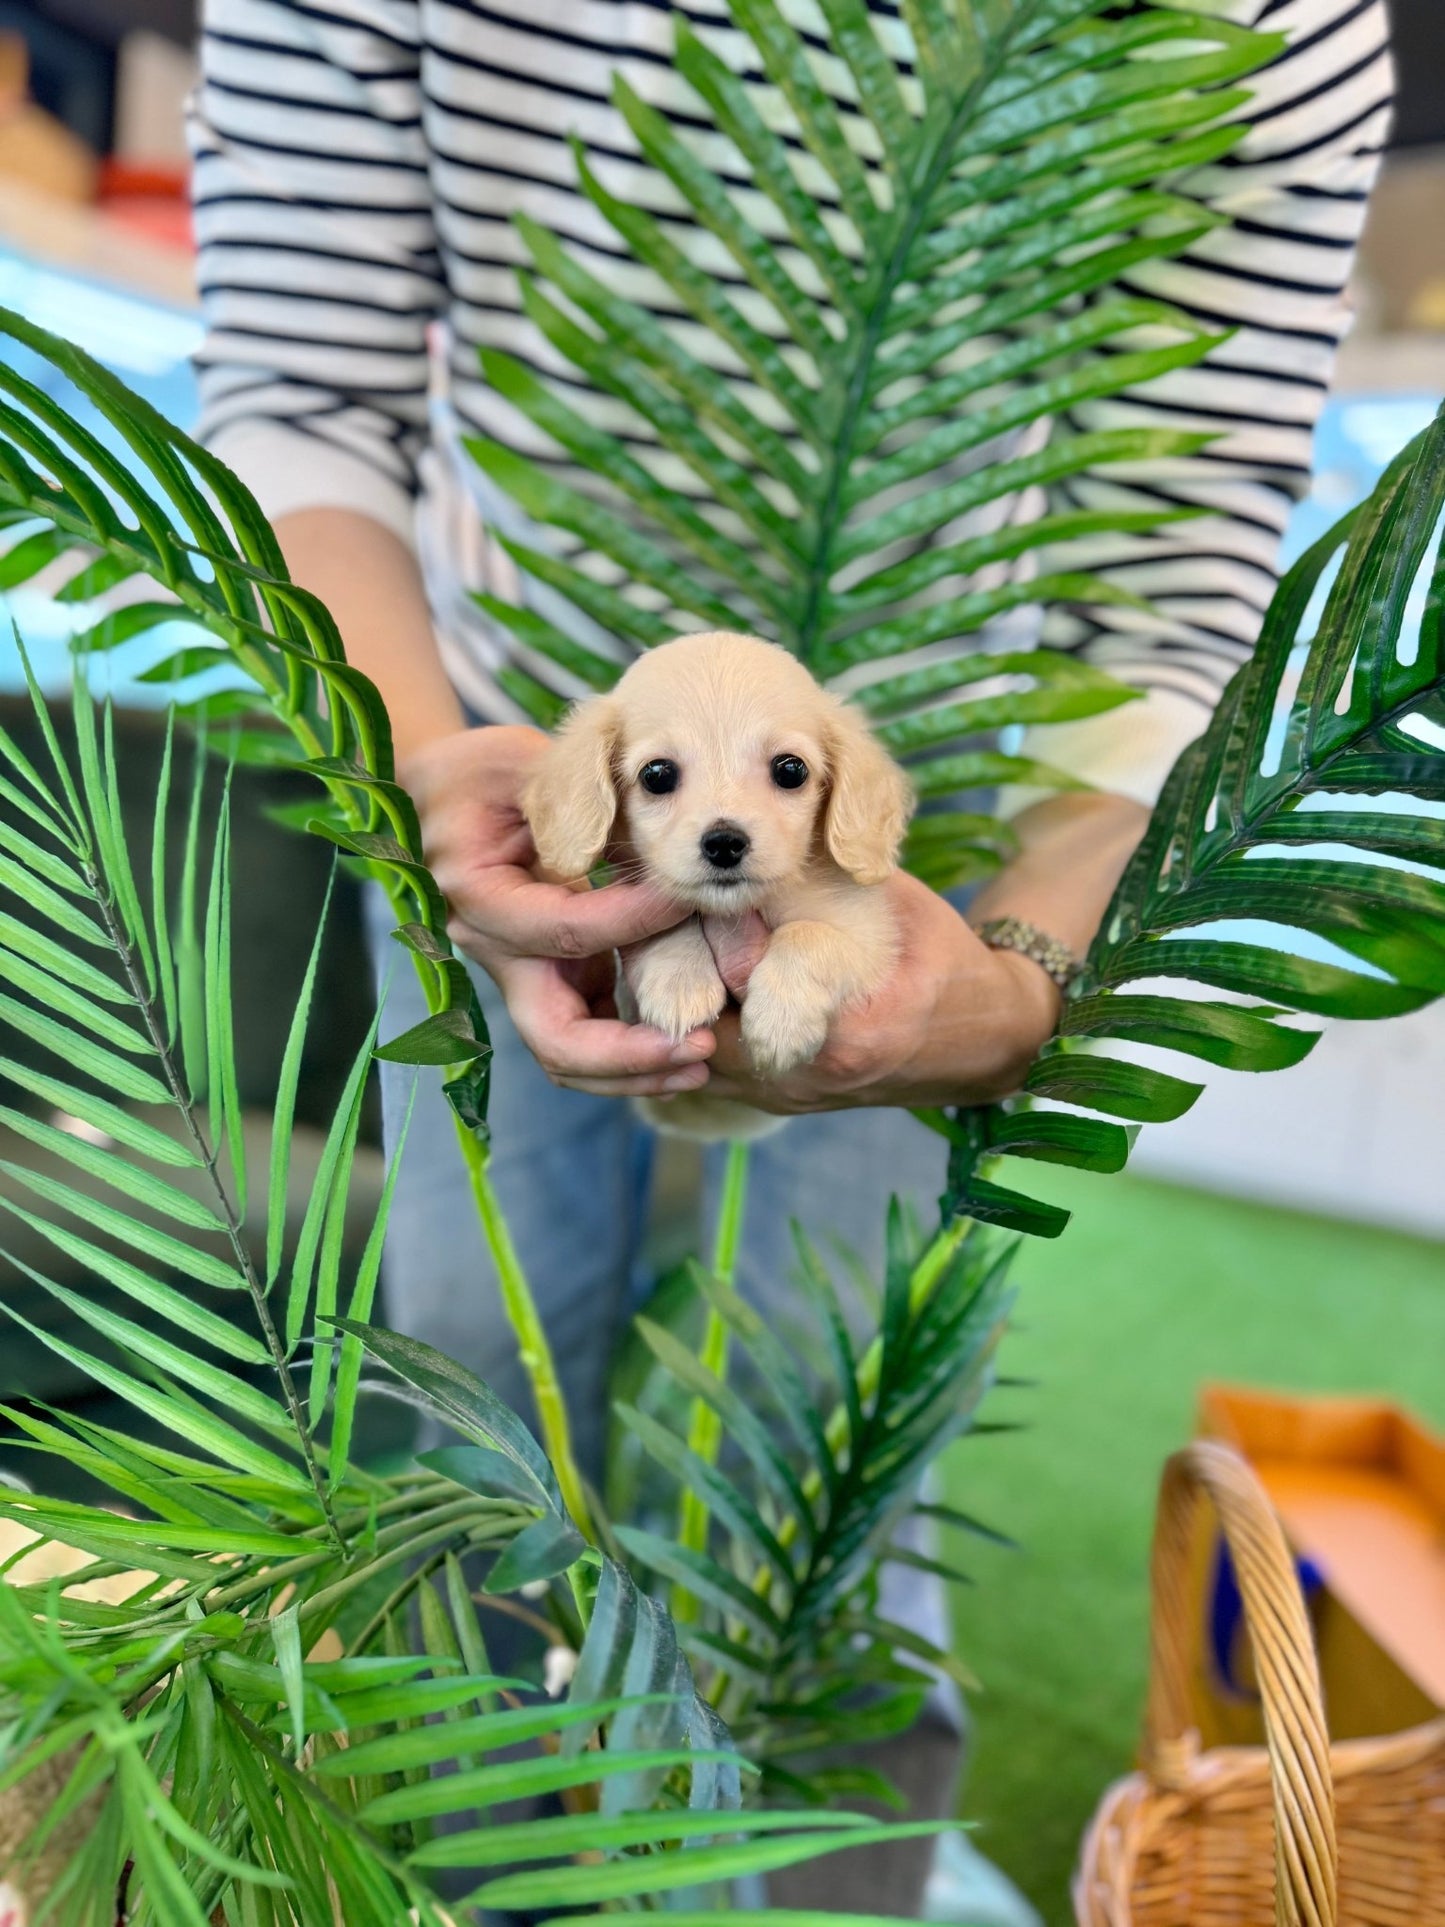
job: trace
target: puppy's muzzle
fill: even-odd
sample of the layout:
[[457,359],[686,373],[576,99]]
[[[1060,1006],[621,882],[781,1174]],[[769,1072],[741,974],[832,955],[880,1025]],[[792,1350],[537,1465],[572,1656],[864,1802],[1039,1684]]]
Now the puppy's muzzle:
[[738,825],[719,821],[700,836],[700,849],[707,863],[714,868],[725,871],[737,868],[750,848],[750,838]]

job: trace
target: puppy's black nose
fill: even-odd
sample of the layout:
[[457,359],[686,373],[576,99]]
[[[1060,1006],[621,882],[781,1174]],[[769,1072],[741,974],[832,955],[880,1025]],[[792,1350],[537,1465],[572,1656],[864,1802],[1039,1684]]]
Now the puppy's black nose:
[[721,821],[704,832],[700,839],[700,847],[708,863],[717,868],[725,870],[736,868],[748,851],[750,840],[747,834],[736,825]]

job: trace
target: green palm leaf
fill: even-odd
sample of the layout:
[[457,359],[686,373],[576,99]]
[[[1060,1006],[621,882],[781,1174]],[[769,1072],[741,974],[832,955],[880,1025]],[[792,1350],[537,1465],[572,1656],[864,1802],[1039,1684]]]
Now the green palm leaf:
[[[781,1481],[774,1461],[781,1449],[732,1432],[733,1392],[724,1396],[690,1351],[651,1326],[645,1331],[660,1367],[680,1391],[711,1404],[736,1450],[717,1464],[704,1463],[673,1425],[649,1411],[621,1404],[619,1418],[665,1475],[706,1502],[707,1542],[689,1547],[628,1526],[616,1529],[629,1554],[698,1602],[683,1643],[705,1671],[708,1697],[729,1712],[742,1746],[773,1763],[789,1751],[861,1736],[860,1721],[876,1719],[878,1732],[902,1729],[915,1714],[928,1681],[905,1656],[957,1675],[952,1657],[878,1617],[871,1605],[872,1571],[915,1502],[918,1475],[948,1440],[966,1428],[992,1377],[992,1359],[1009,1305],[1004,1280],[1009,1253],[978,1232],[966,1238],[953,1226],[925,1245],[909,1232],[896,1208],[891,1218],[882,1330],[866,1349],[855,1342],[837,1287],[817,1251],[799,1234],[800,1280],[830,1369],[815,1369],[820,1345],[811,1333],[786,1341],[722,1280],[698,1271],[697,1285],[724,1326],[749,1388],[745,1409],[768,1440],[792,1439]],[[856,1698],[864,1684],[871,1690],[867,1712]]]
[[[206,698],[198,717],[235,717],[265,706],[288,733],[233,731],[232,744],[308,771],[327,792],[305,824],[359,859],[386,888],[432,1015],[410,1033],[380,1047],[391,1061],[444,1065],[462,1152],[490,1237],[506,1243],[486,1170],[489,1040],[471,978],[451,949],[445,903],[422,858],[416,809],[394,779],[388,714],[370,681],[347,664],[335,622],[318,600],[290,582],[274,535],[243,484],[86,354],[15,314],[0,309],[0,335],[18,343],[96,409],[129,451],[125,462],[71,415],[58,396],[0,361],[0,513],[9,528],[54,531],[58,542],[95,553],[73,593],[81,598],[146,575],[174,598],[103,616],[83,634],[83,649],[105,649],[183,614],[211,636],[244,674],[248,689]],[[122,846],[110,851],[111,899],[148,991],[158,989],[161,1032],[181,1034],[184,1067],[194,1093],[210,1092],[213,1127],[223,1122],[238,1203],[246,1190],[223,1011],[229,982],[225,848],[214,848],[207,915],[195,917],[199,818],[192,808],[179,931],[153,906],[153,924],[135,921],[137,871]],[[498,1249],[507,1307],[536,1387],[549,1449],[579,1517],[585,1510],[548,1341],[514,1252]],[[0,853],[0,886],[17,887],[61,935],[104,950],[109,938],[82,906],[24,861],[13,840]],[[145,1072],[67,1023],[31,1012],[30,1032],[43,1047],[89,1067],[142,1103],[159,1099]],[[56,774],[64,797],[5,740],[6,798],[40,827],[83,809],[76,783],[60,759]],[[115,798],[111,750],[82,743],[82,785],[91,804]],[[10,580],[20,581],[43,567],[56,544],[22,542],[10,551]],[[182,639],[156,672],[188,675],[214,655]],[[334,1249],[318,1258],[322,1295],[333,1302]],[[218,1031],[207,1029],[207,995],[223,1017]],[[324,1359],[312,1387],[319,1404],[329,1369]],[[74,1114],[94,1116],[99,1099],[86,1097]],[[67,947],[46,935],[45,959]],[[151,851],[151,880],[159,876],[159,845]]]
[[[145,1720],[125,1720],[100,1679],[57,1650],[52,1636],[8,1594],[0,1602],[0,1694],[26,1669],[79,1709],[74,1721],[51,1719],[52,1751],[62,1752],[87,1730],[104,1738],[103,1750],[83,1749],[54,1807],[61,1820],[87,1797],[101,1802],[86,1822],[86,1870],[113,1894],[124,1856],[136,1864],[130,1904],[158,1920],[185,1918],[183,1892],[203,1910],[249,1921],[273,1894],[279,1922],[331,1920],[333,1895],[344,1919],[392,1924],[405,1907],[439,1919],[429,1882],[433,1869],[455,1865],[487,1870],[486,1886],[520,1877],[496,1872],[523,1857],[535,1867],[525,1880],[576,1905],[578,1849],[608,1857],[594,1905],[611,1890],[659,1894],[722,1890],[728,1880],[765,1865],[795,1863],[843,1841],[873,1839],[881,1831],[858,1814],[705,1813],[672,1804],[651,1812],[628,1808],[537,1823],[478,1824],[528,1790],[621,1785],[640,1772],[672,1778],[681,1789],[709,1763],[706,1754],[686,1746],[587,1751],[574,1742],[648,1708],[648,1699],[532,1701],[478,1714],[467,1710],[519,1684],[461,1670],[428,1654],[319,1661],[303,1655],[304,1608],[261,1621],[249,1656],[217,1650],[221,1620],[179,1622],[169,1639],[130,1639],[131,1687],[153,1682]],[[88,1919],[92,1890],[59,1895],[58,1918],[68,1923]],[[434,1821],[469,1817],[473,1828],[433,1835]]]
[[[825,679],[914,659],[928,670],[916,686],[894,675],[887,734],[928,799],[1001,779],[1062,783],[1056,773],[960,758],[958,746],[1003,724],[1097,713],[1129,695],[1097,672],[1070,679],[1056,658],[1015,656],[1006,665],[969,652],[968,638],[1010,608],[1134,599],[1094,575],[1049,567],[1049,552],[1098,524],[1060,511],[1028,523],[986,511],[1029,485],[1052,486],[1093,467],[1193,453],[1202,439],[1185,431],[1074,430],[1070,411],[1200,361],[1219,341],[1164,305],[1119,292],[1126,268],[1180,252],[1219,220],[1188,193],[1187,170],[1226,152],[1240,131],[1225,120],[1248,97],[1235,87],[1281,44],[1196,11],[1148,8],[1129,21],[1100,21],[1098,0],[1013,0],[995,9],[914,6],[904,12],[918,60],[910,80],[860,0],[827,0],[822,12],[857,94],[846,132],[803,39],[773,0],[730,0],[731,27],[748,39],[780,115],[678,14],[674,58],[733,165],[721,177],[705,159],[701,133],[678,131],[619,78],[613,98],[664,192],[687,205],[697,239],[610,193],[578,153],[581,186],[625,251],[659,280],[690,335],[619,295],[534,220],[517,222],[533,264],[522,285],[526,316],[582,383],[618,403],[623,427],[605,430],[515,356],[484,350],[483,374],[563,458],[543,465],[492,439],[468,442],[479,464],[554,541],[507,542],[520,567],[574,609],[574,622],[483,598],[487,614],[584,687],[604,686],[619,670],[581,640],[596,622],[636,650],[700,625],[753,629],[790,647]],[[922,868],[951,882],[997,865],[1000,846],[951,839],[939,822]],[[507,687],[543,723],[555,720],[557,700],[524,668]],[[936,701],[969,681],[1010,678],[974,705]],[[1180,512],[1129,517],[1145,533]],[[727,256],[733,281],[701,266]]]
[[[575,1589],[586,1566],[596,1567],[570,1699],[585,1706],[622,1695],[635,1702],[619,1713],[610,1730],[610,1744],[622,1755],[649,1755],[688,1744],[708,1756],[693,1774],[693,1798],[714,1806],[736,1806],[740,1793],[737,1762],[712,1756],[728,1745],[726,1731],[698,1692],[665,1608],[641,1591],[617,1561],[591,1551],[568,1515],[555,1474],[525,1426],[478,1378],[418,1340],[338,1319],[339,1327],[405,1382],[419,1404],[472,1442],[471,1447],[427,1454],[425,1463],[471,1490],[517,1498],[533,1510],[534,1520],[502,1551],[486,1590],[509,1590],[567,1572]],[[622,1779],[601,1794],[604,1812],[648,1804],[667,1777],[660,1763],[650,1766],[640,1759],[634,1772],[621,1766]],[[574,1753],[588,1735],[579,1728],[562,1750]],[[637,1551],[625,1527],[617,1536],[630,1551]]]
[[[71,591],[76,600],[140,575],[162,585],[174,600],[142,603],[101,619],[82,636],[83,650],[106,649],[186,615],[219,642],[256,691],[240,698],[242,711],[266,704],[297,740],[299,756],[327,789],[341,825],[391,892],[400,919],[426,933],[418,965],[433,1009],[451,1015],[451,1095],[468,1130],[484,1130],[488,1046],[485,1024],[465,972],[453,963],[442,900],[422,863],[415,811],[393,779],[389,723],[368,679],[347,665],[335,624],[318,600],[290,582],[273,534],[247,490],[221,465],[82,351],[10,311],[0,311],[0,335],[18,342],[71,384],[126,443],[129,466],[71,416],[59,399],[0,361],[0,504],[16,521],[101,557],[102,576],[88,570]],[[139,922],[131,931],[145,976],[157,978],[169,1022],[176,994],[169,929]],[[27,813],[45,823],[58,812],[51,786],[5,743],[8,786]],[[106,941],[45,879],[32,875],[28,887],[36,906],[84,942]],[[90,730],[81,748],[83,788],[92,807],[114,786],[113,754]],[[121,920],[134,922],[139,900],[129,856],[120,844],[110,851],[112,881]],[[7,552],[8,580],[25,580],[44,566],[50,550],[24,541]],[[197,666],[193,644],[182,638],[156,676],[188,673]],[[219,989],[225,933],[218,922],[206,948]],[[82,808],[77,786],[66,771],[71,811]],[[6,881],[11,845],[0,851],[0,882]]]
[[[674,1731],[681,1709],[669,1694],[529,1703],[476,1712],[519,1683],[463,1671],[455,1657],[435,1652],[307,1660],[304,1647],[319,1621],[306,1599],[278,1617],[163,1610],[148,1641],[133,1613],[93,1655],[57,1640],[57,1619],[32,1619],[11,1589],[0,1600],[0,1701],[9,1704],[20,1678],[46,1684],[45,1743],[26,1752],[24,1727],[0,1791],[83,1730],[106,1734],[106,1752],[80,1756],[56,1810],[75,1811],[83,1792],[104,1802],[87,1820],[86,1869],[93,1879],[117,1881],[120,1857],[100,1853],[94,1833],[136,1863],[131,1902],[162,1918],[181,1891],[249,1920],[256,1884],[295,1895],[274,1918],[310,1922],[314,1881],[336,1896],[346,1920],[394,1921],[399,1902],[434,1918],[429,1870],[450,1864],[502,1869],[519,1856],[556,1866],[528,1877],[573,1903],[579,1896],[568,1863],[578,1849],[577,1820],[459,1832],[433,1842],[430,1823],[452,1815],[477,1821],[529,1788],[602,1787],[605,1815],[585,1818],[588,1850],[620,1856],[611,1881],[636,1892],[670,1893],[721,1884],[760,1866],[809,1858],[848,1831],[860,1841],[878,1832],[858,1815],[723,1814],[697,1783],[720,1770],[736,1783],[740,1762],[695,1740],[622,1735],[670,1708]],[[226,1547],[244,1571],[249,1542],[232,1524],[213,1532],[185,1523],[145,1528],[85,1508],[48,1505],[42,1514],[77,1544],[121,1551],[129,1538],[151,1564],[186,1587],[215,1587],[216,1569],[182,1557],[182,1548]],[[695,1807],[640,1811],[612,1790],[666,1781]],[[95,1888],[57,1908],[59,1920],[82,1920]],[[121,1717],[125,1692],[146,1697],[145,1718]],[[601,1754],[579,1744],[605,1722],[610,1743]],[[166,1785],[167,1797],[136,1804],[135,1786]],[[524,1742],[542,1743],[535,1756],[498,1759]],[[258,1555],[287,1548],[252,1533]],[[86,1613],[60,1600],[60,1619]],[[698,1843],[684,1859],[673,1850],[690,1840]],[[111,1654],[126,1653],[120,1680]]]
[[[1281,1020],[1294,1015],[1372,1019],[1417,1008],[1445,992],[1445,837],[1429,805],[1445,793],[1439,722],[1445,718],[1445,556],[1438,530],[1445,499],[1445,419],[1438,419],[1390,467],[1372,497],[1303,555],[1280,584],[1254,656],[1233,680],[1207,732],[1181,757],[1113,901],[1055,1041],[1030,1072],[1029,1093],[1124,1119],[1150,1121],[1180,1115],[1201,1086],[1136,1062],[1095,1054],[1096,1043],[1151,1045],[1238,1069],[1276,1069],[1301,1061],[1319,1034]],[[1055,1235],[1064,1218],[991,1181],[998,1156],[1049,1157],[1067,1135],[1089,1168],[1116,1169],[1123,1157],[1102,1122],[994,1108],[956,1121],[951,1208]],[[1173,988],[1178,983],[1227,991],[1225,1003]],[[1050,1144],[1033,1135],[1052,1117]]]

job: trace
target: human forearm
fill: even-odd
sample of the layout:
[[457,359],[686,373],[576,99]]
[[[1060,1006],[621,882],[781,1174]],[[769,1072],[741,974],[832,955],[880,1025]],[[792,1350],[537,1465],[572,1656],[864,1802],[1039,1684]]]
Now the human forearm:
[[441,664],[421,575],[415,557],[397,535],[363,513],[347,509],[315,508],[288,513],[277,520],[276,531],[294,580],[320,597],[336,619],[349,659],[375,682],[390,712],[398,765],[430,742],[462,729],[464,714]]
[[977,927],[988,920],[1008,915],[1020,917],[1066,945],[1077,957],[1084,954],[1093,940],[1119,880],[1149,821],[1149,810],[1133,800],[1115,794],[1070,792],[1055,795],[1022,811],[1010,825],[1020,841],[1017,855],[976,895],[969,908],[969,921]]

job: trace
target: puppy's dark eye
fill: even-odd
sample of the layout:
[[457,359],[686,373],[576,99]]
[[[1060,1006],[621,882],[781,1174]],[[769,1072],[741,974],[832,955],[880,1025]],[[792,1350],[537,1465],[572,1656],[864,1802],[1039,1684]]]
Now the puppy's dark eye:
[[806,763],[797,755],[783,754],[773,758],[771,766],[772,779],[777,787],[787,790],[795,790],[801,788],[807,780],[809,772]]
[[680,772],[676,763],[667,759],[655,759],[642,767],[638,779],[643,790],[652,795],[665,795],[674,791],[679,783]]

